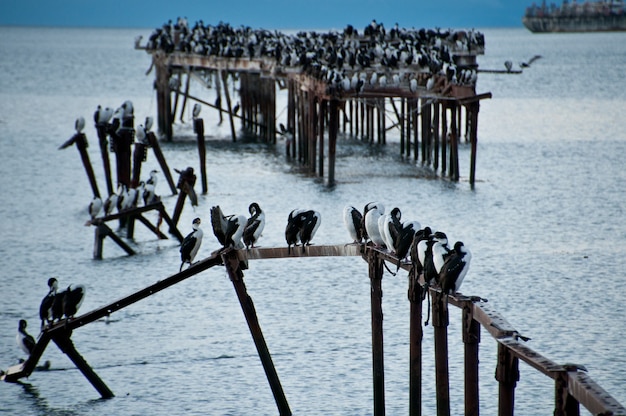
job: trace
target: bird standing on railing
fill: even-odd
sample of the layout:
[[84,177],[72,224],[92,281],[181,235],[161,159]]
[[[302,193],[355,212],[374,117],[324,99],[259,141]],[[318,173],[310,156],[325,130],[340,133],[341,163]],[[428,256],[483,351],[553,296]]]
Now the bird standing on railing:
[[366,204],[366,213],[364,213],[364,221],[365,229],[369,238],[375,247],[379,248],[384,246],[384,241],[380,233],[380,229],[378,224],[379,218],[384,215],[384,204],[376,202],[375,203]]
[[67,287],[66,290],[56,296],[62,296],[63,314],[68,320],[74,317],[78,310],[82,304],[84,299],[86,290],[84,285],[80,284],[76,285],[72,284]]
[[354,243],[360,244],[364,238],[363,227],[362,223],[363,217],[361,213],[353,206],[348,205],[344,207],[343,214],[343,218],[344,224],[348,232]]
[[469,249],[461,241],[457,241],[454,246],[454,248],[446,259],[439,272],[439,279],[443,293],[453,295],[458,292],[465,277],[468,271],[472,255]]
[[181,258],[181,263],[179,271],[182,271],[183,266],[186,262],[191,266],[197,254],[201,244],[202,243],[203,233],[202,229],[200,228],[201,220],[200,218],[195,218],[192,223],[193,231],[184,238],[180,248]]
[[225,216],[219,206],[215,206],[211,208],[211,222],[214,234],[223,247],[232,247],[236,249],[241,249],[245,247],[242,241],[243,234],[247,221],[246,217],[242,215],[231,215]]
[[57,279],[53,277],[48,280],[49,293],[42,299],[40,307],[41,331],[45,328],[46,324],[53,322],[53,310],[58,284]]
[[265,224],[265,214],[261,209],[258,203],[255,202],[249,205],[249,212],[251,216],[247,221],[243,231],[243,241],[247,249],[250,247],[254,248],[254,244],[257,242],[263,231]]
[[315,235],[321,223],[321,215],[319,212],[312,210],[308,210],[301,213],[300,215],[302,218],[302,224],[300,236],[300,240],[302,244],[302,251],[305,252],[305,246],[311,245],[311,241]]

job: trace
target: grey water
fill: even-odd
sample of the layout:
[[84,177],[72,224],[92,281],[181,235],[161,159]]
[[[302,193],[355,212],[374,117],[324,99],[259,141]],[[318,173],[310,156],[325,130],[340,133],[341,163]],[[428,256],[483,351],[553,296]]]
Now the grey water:
[[[305,174],[285,157],[283,140],[275,146],[244,139],[232,144],[227,123],[219,125],[215,112],[203,108],[207,146],[208,193],[200,196],[197,208],[186,203],[178,226],[183,234],[190,231],[193,217],[203,217],[205,236],[198,257],[203,258],[220,246],[210,230],[209,207],[219,204],[225,212],[246,214],[248,205],[255,200],[266,212],[267,225],[259,245],[266,247],[284,246],[284,224],[293,208],[315,208],[323,214],[314,244],[350,243],[340,215],[346,203],[360,208],[373,199],[402,209],[403,217],[445,232],[451,241],[461,240],[473,251],[472,265],[460,291],[483,297],[527,338],[529,347],[558,363],[576,363],[586,366],[590,376],[622,404],[626,404],[625,290],[626,208],[624,159],[626,151],[624,67],[626,63],[626,33],[536,35],[517,29],[485,29],[486,53],[477,60],[482,69],[504,69],[504,60],[512,60],[515,66],[537,54],[543,56],[520,74],[479,74],[477,93],[491,92],[493,97],[480,103],[476,188],[469,186],[469,147],[461,145],[461,181],[453,183],[399,155],[397,132],[391,131],[388,146],[382,147],[344,136],[339,139],[335,188]],[[127,99],[134,103],[136,125],[157,112],[149,54],[132,48],[136,35],[148,36],[152,29],[71,29],[0,27],[0,43],[0,368],[5,369],[24,357],[15,342],[18,319],[28,319],[30,333],[38,334],[38,308],[49,277],[57,276],[62,286],[80,282],[88,288],[81,312],[97,308],[176,273],[181,262],[176,239],[160,240],[139,224],[131,245],[139,254],[131,256],[106,239],[103,260],[93,260],[93,228],[85,226],[92,193],[76,149],[57,150],[74,132],[74,120],[82,115],[87,121],[88,148],[102,194],[106,189],[92,115],[98,104],[115,108]],[[41,360],[51,361],[51,371],[36,371],[20,384],[0,384],[0,413],[14,415],[274,415],[278,411],[232,285],[222,267],[214,268],[74,332],[72,338],[78,350],[116,396],[104,401],[65,355],[51,343]],[[360,258],[275,259],[252,262],[244,277],[292,413],[336,416],[373,414],[369,280],[366,263]],[[388,415],[408,414],[409,322],[406,274],[383,277],[385,396]],[[515,409],[519,415],[547,415],[553,413],[554,383],[521,362]],[[177,119],[174,142],[160,141],[170,169],[199,168],[189,104],[181,120]],[[497,415],[496,342],[483,329],[480,356],[480,414]],[[461,313],[452,307],[450,319],[450,363],[452,414],[463,413]],[[435,412],[432,326],[424,330],[424,415]],[[170,215],[176,202],[162,174],[157,189]],[[158,165],[153,153],[149,153],[142,176]],[[279,99],[278,122],[287,116]]]

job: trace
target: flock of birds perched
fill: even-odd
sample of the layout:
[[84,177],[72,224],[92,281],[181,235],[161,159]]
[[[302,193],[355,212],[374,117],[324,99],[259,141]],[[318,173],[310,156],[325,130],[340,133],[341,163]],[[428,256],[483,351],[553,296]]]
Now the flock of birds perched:
[[[58,290],[58,280],[53,277],[48,280],[48,294],[42,299],[39,312],[41,321],[41,325],[40,329],[42,332],[49,326],[64,319],[67,320],[73,319],[83,302],[86,290],[84,285],[80,284],[70,284],[65,290]],[[17,344],[26,354],[30,355],[35,347],[36,343],[35,338],[26,331],[27,325],[27,321],[23,319],[19,321],[16,339]]]
[[[379,202],[371,202],[365,205],[363,214],[353,206],[346,206],[343,211],[343,222],[354,244],[369,244],[378,249],[386,249],[399,260],[397,271],[400,267],[400,262],[410,261],[418,275],[423,275],[424,286],[438,285],[445,295],[457,293],[468,271],[472,255],[469,249],[459,240],[450,248],[446,233],[439,231],[432,231],[430,227],[421,227],[420,223],[414,220],[402,221],[400,208],[395,207],[386,215],[384,205]],[[240,215],[224,215],[219,205],[210,209],[213,233],[223,247],[231,247],[236,249],[253,248],[258,241],[265,226],[265,215],[256,201],[249,206],[250,218]],[[300,243],[304,253],[306,245],[310,245],[321,223],[321,214],[314,210],[295,209],[289,213],[285,230],[285,239],[288,246],[288,253]],[[181,246],[181,271],[185,264],[192,265],[202,242],[203,236],[200,218],[195,218],[192,223],[193,231],[186,236]]]
[[[402,262],[409,261],[417,274],[423,276],[423,287],[440,286],[442,295],[454,294],[458,292],[468,271],[472,255],[468,248],[459,240],[450,248],[445,232],[431,230],[430,226],[422,227],[418,221],[410,220],[403,221],[400,209],[395,207],[386,215],[384,205],[380,202],[371,202],[365,205],[362,213],[352,205],[344,207],[342,220],[353,244],[364,244],[388,251],[398,258],[397,272]],[[238,215],[225,215],[219,205],[212,207],[210,211],[212,231],[223,248],[245,249],[254,248],[262,234],[265,226],[265,215],[258,203],[252,202],[248,209],[250,216]],[[59,291],[57,278],[50,278],[48,282],[49,291],[40,304],[41,332],[48,326],[63,319],[72,319],[83,302],[86,288],[82,285],[69,285],[66,290]],[[311,244],[321,223],[321,214],[314,210],[293,209],[288,215],[285,230],[285,240],[288,246],[288,253],[300,244],[303,252]],[[192,230],[184,239],[180,247],[181,259],[180,272],[185,265],[192,266],[204,238],[200,217],[192,220]],[[34,338],[26,332],[27,322],[20,319],[16,340],[21,349],[30,356],[36,343]]]
[[[200,20],[190,27],[185,18],[178,18],[175,23],[170,21],[152,32],[146,44],[146,50],[162,50],[168,53],[180,52],[208,56],[256,59],[269,57],[284,69],[296,68],[316,78],[327,82],[330,92],[354,91],[359,92],[368,85],[384,87],[390,85],[398,86],[402,83],[407,84],[412,92],[437,85],[434,78],[445,78],[448,83],[462,85],[476,85],[476,68],[457,66],[452,57],[455,51],[466,52],[484,47],[484,34],[474,30],[408,29],[399,27],[397,23],[388,31],[381,22],[374,20],[363,28],[362,35],[351,25],[347,25],[342,32],[334,31],[323,33],[302,31],[292,35],[244,26],[236,28],[222,22],[214,26],[205,24]],[[138,46],[141,38],[135,39]]]

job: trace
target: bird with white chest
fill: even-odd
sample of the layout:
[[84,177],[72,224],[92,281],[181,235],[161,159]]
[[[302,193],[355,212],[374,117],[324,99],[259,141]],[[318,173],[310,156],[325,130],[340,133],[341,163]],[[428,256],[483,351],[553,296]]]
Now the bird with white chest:
[[18,345],[26,354],[30,356],[36,345],[36,342],[33,336],[26,332],[27,324],[27,320],[21,319],[18,325],[18,331],[16,337],[16,341]]
[[182,271],[184,264],[192,265],[195,258],[201,245],[203,237],[203,232],[201,228],[200,229],[201,219],[196,217],[192,222],[193,231],[191,232],[184,238],[180,248],[181,258],[181,263],[179,271]]
[[247,249],[250,247],[254,248],[256,243],[262,234],[265,226],[265,215],[258,203],[254,202],[249,205],[249,213],[252,215],[248,219],[243,231],[243,241]]

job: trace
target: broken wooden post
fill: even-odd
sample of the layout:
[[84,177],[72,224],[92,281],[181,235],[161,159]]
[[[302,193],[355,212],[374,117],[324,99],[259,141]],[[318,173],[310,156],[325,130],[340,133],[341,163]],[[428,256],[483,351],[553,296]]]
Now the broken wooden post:
[[202,118],[194,118],[194,131],[197,136],[198,147],[201,175],[202,193],[207,195],[208,191],[208,187],[206,165],[206,152],[204,130],[204,124]]
[[252,299],[247,293],[247,289],[243,280],[244,275],[242,271],[241,264],[236,251],[231,249],[226,251],[222,254],[222,258],[225,268],[234,287],[245,318],[252,336],[276,402],[280,415],[292,415],[291,411],[284,393],[261,329]]
[[180,218],[186,197],[189,196],[193,207],[198,205],[197,197],[193,187],[194,187],[196,180],[196,176],[192,167],[188,167],[186,170],[182,171],[175,169],[176,172],[180,174],[177,186],[181,191],[178,197],[173,216],[172,217],[174,224],[177,224]]
[[516,384],[519,379],[519,359],[513,355],[511,350],[501,343],[498,343],[498,359],[495,376],[496,379],[499,383],[499,391],[498,414],[501,416],[514,416],[515,389]]
[[448,359],[448,344],[447,329],[449,321],[447,302],[444,298],[445,296],[440,292],[433,292],[432,301],[432,305],[434,336],[435,364],[436,384],[437,416],[450,416],[449,378]]
[[88,144],[87,139],[85,134],[81,132],[77,133],[59,147],[59,150],[64,149],[74,144],[75,143],[80,155],[92,189],[93,193],[95,197],[101,197],[98,188],[95,176],[89,157],[87,150]]
[[422,318],[422,304],[424,291],[419,281],[420,275],[414,267],[412,267],[409,276],[408,298],[410,302],[410,369],[409,400],[409,416],[421,416],[422,412],[422,342],[423,337]]
[[336,151],[337,135],[339,126],[338,99],[331,99],[330,104],[328,109],[329,113],[328,138],[328,185],[332,187],[335,183],[335,165]]
[[474,305],[473,302],[468,300],[463,302],[462,335],[464,346],[464,369],[465,379],[464,384],[465,406],[465,416],[479,416],[479,354],[480,332],[480,323],[473,318]]
[[71,334],[71,331],[64,331],[64,332],[57,334],[52,338],[61,351],[66,354],[69,358],[94,387],[103,398],[110,398],[114,397],[114,394],[98,376],[78,352],[70,338]]
[[371,315],[372,337],[373,388],[374,406],[374,416],[381,416],[385,414],[384,379],[383,338],[382,286],[383,262],[379,257],[376,251],[370,249],[368,259],[368,264],[371,289]]
[[[131,188],[136,188],[139,184],[141,180],[141,172],[142,162],[146,161],[147,155],[147,142],[137,141],[135,144],[135,148],[133,152],[132,174],[131,183]],[[141,125],[139,128],[143,128]],[[140,198],[143,196],[139,196]]]
[[226,99],[227,103],[227,109],[229,116],[230,126],[232,138],[233,142],[236,142],[237,138],[236,137],[236,132],[234,122],[233,109],[231,103],[231,99],[230,94],[228,88],[228,75],[226,71],[221,71],[221,74],[223,82],[223,86]]
[[132,255],[136,254],[134,250],[129,246],[106,225],[103,223],[101,223],[96,226],[95,234],[94,251],[94,259],[102,260],[103,246],[103,240],[108,236],[120,246],[128,255]]
[[105,178],[108,194],[111,195],[114,191],[111,174],[110,160],[109,155],[109,144],[107,138],[108,133],[107,131],[108,127],[108,123],[100,123],[96,122],[96,130],[98,135]]
[[169,185],[172,193],[172,195],[176,195],[177,191],[169,168],[162,152],[159,144],[155,134],[151,131],[149,131],[148,123],[146,123],[146,138],[156,157],[160,165],[161,169],[164,174]]

